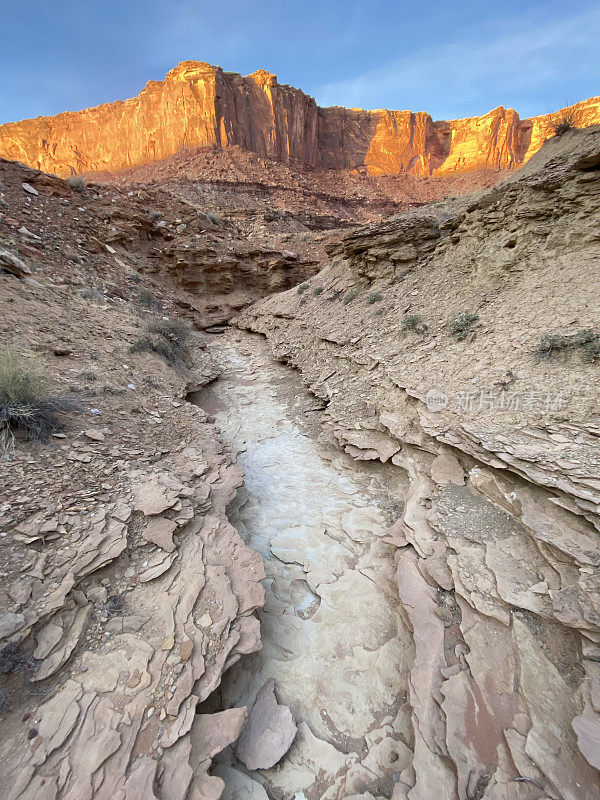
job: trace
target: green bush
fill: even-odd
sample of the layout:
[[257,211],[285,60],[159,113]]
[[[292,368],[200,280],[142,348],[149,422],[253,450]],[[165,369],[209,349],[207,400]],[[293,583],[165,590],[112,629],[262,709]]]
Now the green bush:
[[464,312],[448,323],[448,327],[452,335],[459,340],[464,340],[473,329],[479,318],[477,314],[469,312]]
[[318,296],[322,294],[324,290],[325,289],[321,286],[317,286],[313,291],[313,295]]
[[424,324],[420,315],[416,314],[408,314],[403,317],[401,325],[403,330],[406,331],[425,332],[426,327]]
[[537,354],[540,356],[546,357],[570,347],[574,342],[567,336],[559,334],[546,334],[541,339],[537,349]]
[[600,360],[600,336],[590,329],[583,329],[570,336],[561,334],[545,334],[541,339],[536,350],[537,356],[547,358],[559,352],[581,348],[584,361],[593,362]]
[[306,283],[302,283],[298,285],[297,290],[297,294],[302,294],[308,288],[308,284]]
[[38,363],[34,360],[26,358],[7,349],[0,353],[0,450],[4,451],[14,444],[14,431],[21,431],[26,438],[46,441],[52,433],[60,431],[63,426],[60,416],[63,412],[80,410],[78,404],[69,396],[52,394],[47,388],[47,380]]
[[369,304],[373,304],[379,302],[383,300],[383,296],[380,292],[375,292],[367,296],[366,301]]
[[344,305],[347,305],[359,295],[358,290],[354,289],[352,289],[347,292],[342,301]]

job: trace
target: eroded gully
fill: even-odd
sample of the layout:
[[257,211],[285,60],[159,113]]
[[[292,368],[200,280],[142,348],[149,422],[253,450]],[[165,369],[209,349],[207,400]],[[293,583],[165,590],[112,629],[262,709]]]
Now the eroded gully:
[[[259,614],[263,647],[260,652],[245,657],[224,676],[220,699],[221,708],[252,704],[259,689],[270,677],[275,679],[277,700],[289,707],[299,728],[295,743],[275,768],[249,774],[230,751],[220,758],[231,766],[245,771],[268,790],[268,797],[335,800],[366,790],[379,797],[389,797],[399,772],[410,760],[410,728],[405,687],[400,679],[413,657],[411,638],[401,617],[394,575],[394,548],[382,541],[387,526],[397,517],[402,488],[383,482],[375,467],[362,466],[334,448],[324,452],[311,423],[319,402],[301,387],[299,374],[272,359],[263,338],[230,330],[225,336],[211,338],[210,349],[223,374],[196,398],[197,403],[214,415],[223,437],[245,472],[245,484],[232,508],[231,519],[249,545],[262,554],[266,571],[266,605]],[[247,797],[265,797],[262,787],[245,783]],[[227,781],[235,774],[222,765],[216,769]]]

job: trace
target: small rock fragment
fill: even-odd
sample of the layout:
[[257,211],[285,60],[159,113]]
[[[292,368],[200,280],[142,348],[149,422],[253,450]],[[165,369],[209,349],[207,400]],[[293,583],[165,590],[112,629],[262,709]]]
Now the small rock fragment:
[[297,730],[289,708],[278,704],[275,695],[275,679],[269,679],[259,691],[245,727],[236,746],[236,755],[250,770],[259,769],[267,769],[275,765],[286,753],[294,740]]
[[11,252],[3,249],[0,253],[0,267],[19,278],[32,274],[30,269],[24,261]]

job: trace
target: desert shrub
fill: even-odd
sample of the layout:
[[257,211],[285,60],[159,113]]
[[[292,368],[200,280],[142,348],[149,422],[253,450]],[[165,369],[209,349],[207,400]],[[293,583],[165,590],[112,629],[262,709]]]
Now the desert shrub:
[[146,330],[146,335],[137,340],[130,348],[130,353],[153,352],[160,356],[169,364],[178,368],[183,369],[190,365],[189,339],[191,335],[191,326],[183,320],[174,319],[158,320],[150,324]]
[[408,314],[403,317],[401,325],[404,331],[410,331],[421,332],[425,330],[425,326],[420,315],[416,314]]
[[448,323],[448,327],[451,334],[458,340],[464,340],[473,329],[475,324],[479,318],[477,314],[469,312],[464,312]]
[[572,340],[567,336],[560,334],[545,334],[541,339],[537,349],[537,354],[543,357],[547,357],[555,353],[566,349],[572,344]]
[[352,289],[347,292],[342,301],[344,305],[347,305],[358,296],[358,292],[356,289]]
[[313,295],[318,296],[322,294],[324,290],[325,289],[321,286],[317,286],[313,291]]
[[308,288],[308,284],[305,282],[300,284],[299,284],[297,288],[297,294],[302,294]]
[[79,292],[80,296],[84,299],[89,300],[104,300],[106,299],[102,292],[97,290],[92,287],[83,287]]
[[554,133],[559,136],[571,130],[576,129],[575,121],[573,115],[567,114],[560,119],[554,126]]
[[375,292],[367,296],[366,301],[369,304],[373,304],[379,302],[383,300],[383,296],[380,292]]
[[155,297],[150,290],[145,287],[139,287],[138,292],[137,299],[140,304],[150,309],[156,309],[161,308],[161,304]]
[[163,217],[163,213],[157,210],[152,210],[149,215],[150,219],[152,222],[156,222],[160,221]]
[[158,320],[150,324],[148,327],[149,332],[157,334],[173,344],[177,347],[182,348],[187,347],[188,342],[192,331],[191,325],[186,321],[181,319],[171,318],[173,319]]
[[600,360],[600,336],[597,336],[593,341],[587,342],[582,345],[583,355],[584,360],[588,362],[594,362]]
[[46,378],[36,361],[28,359],[9,350],[4,350],[0,355],[0,450],[5,451],[14,444],[14,432],[20,430],[27,438],[46,441],[51,434],[63,429],[61,418],[63,412],[80,410],[78,404],[69,396],[52,394],[48,389]]
[[79,192],[83,192],[86,187],[85,182],[81,176],[71,176],[66,179],[68,184],[74,191]]
[[584,361],[593,362],[600,360],[600,335],[589,329],[583,329],[570,336],[561,334],[545,334],[541,339],[536,350],[537,356],[547,358],[559,352],[573,350],[580,348]]

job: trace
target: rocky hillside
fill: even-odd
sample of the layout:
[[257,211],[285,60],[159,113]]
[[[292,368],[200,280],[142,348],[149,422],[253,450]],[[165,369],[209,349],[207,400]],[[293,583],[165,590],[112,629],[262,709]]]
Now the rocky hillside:
[[600,122],[600,98],[592,98],[555,113],[521,121],[515,110],[498,107],[484,116],[452,121],[435,121],[425,112],[331,108],[319,108],[312,97],[290,86],[278,84],[276,76],[262,69],[245,77],[202,62],[185,61],[169,72],[164,81],[150,81],[137,97],[82,111],[0,125],[0,156],[63,176],[85,172],[114,171],[164,159],[182,150],[215,145],[222,147],[237,145],[246,150],[282,161],[336,169],[364,167],[373,175],[397,175],[403,173],[434,175],[461,173],[481,169],[511,169],[519,167],[539,149],[556,122],[568,115],[579,128]]
[[[211,694],[228,665],[260,646],[259,626],[253,612],[264,602],[262,562],[228,522],[226,510],[244,476],[223,447],[211,417],[185,401],[186,394],[213,380],[218,372],[198,334],[169,320],[179,315],[186,294],[151,284],[139,276],[152,260],[151,249],[177,242],[187,206],[170,204],[158,220],[149,217],[149,198],[87,189],[76,193],[63,181],[4,162],[0,166],[2,221],[0,229],[0,368],[1,434],[12,404],[8,348],[22,360],[17,376],[40,372],[36,392],[42,392],[35,416],[42,423],[55,408],[64,409],[60,422],[42,442],[0,437],[0,762],[0,795],[4,798],[180,798],[183,784],[198,797],[220,797],[224,783],[207,773],[213,755],[239,736],[247,715],[245,707],[196,717],[195,706]],[[164,208],[166,196],[157,194],[152,202]],[[187,315],[194,319],[193,305],[186,304]]]
[[404,512],[390,528],[386,539],[396,547],[395,563],[399,608],[414,643],[414,656],[396,676],[408,696],[394,723],[406,748],[395,763],[394,800],[475,800],[600,799],[600,547],[600,417],[596,388],[600,366],[600,307],[595,277],[600,257],[600,127],[553,138],[522,171],[492,190],[464,199],[434,204],[355,231],[330,249],[330,263],[306,284],[251,307],[238,318],[239,327],[265,335],[276,357],[300,370],[306,387],[323,402],[323,437],[358,461],[395,467],[398,483],[409,480]]

